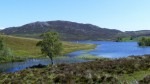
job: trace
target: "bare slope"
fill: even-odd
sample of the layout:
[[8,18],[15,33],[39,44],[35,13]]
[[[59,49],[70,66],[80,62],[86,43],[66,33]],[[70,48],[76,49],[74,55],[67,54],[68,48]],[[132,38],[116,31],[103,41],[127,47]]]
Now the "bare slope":
[[8,35],[14,35],[30,37],[37,37],[39,34],[50,31],[54,31],[60,33],[62,39],[65,40],[107,40],[111,39],[116,38],[116,36],[123,34],[122,33],[121,31],[113,29],[109,29],[103,28],[90,24],[85,24],[73,22],[65,21],[49,21],[45,22],[37,22],[31,23],[18,27],[13,27],[7,28],[1,31],[2,32]]

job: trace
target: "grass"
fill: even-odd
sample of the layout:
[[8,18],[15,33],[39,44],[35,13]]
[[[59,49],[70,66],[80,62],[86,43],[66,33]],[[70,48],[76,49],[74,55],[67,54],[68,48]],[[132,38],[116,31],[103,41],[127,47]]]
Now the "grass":
[[77,56],[76,58],[89,60],[101,60],[102,59],[103,60],[108,58],[105,58],[92,55],[87,54],[83,54],[85,55]]
[[133,59],[124,58],[111,60],[99,60],[88,62],[81,63],[67,64],[60,64],[52,66],[50,66],[42,68],[36,68],[28,69],[13,73],[0,73],[0,83],[3,84],[7,84],[11,83],[16,84],[20,84],[25,83],[25,84],[29,83],[30,84],[34,83],[39,84],[130,84],[134,83],[136,79],[136,83],[137,82],[147,75],[149,75],[150,73],[150,66],[149,68],[150,62],[150,55],[146,55],[146,56],[141,57],[143,58],[137,56],[133,57]]
[[[40,39],[27,38],[19,37],[9,36],[5,36],[4,38],[6,46],[10,48],[15,55],[20,57],[35,58],[42,57],[42,55],[39,47],[36,46],[36,44],[39,40]],[[69,42],[63,42],[63,46],[64,50],[63,48],[62,54],[66,54],[74,51],[80,50],[91,49],[95,48],[95,45],[91,44],[77,44]]]
[[[33,84],[39,84],[46,83],[53,84],[58,83],[63,84],[61,83],[68,84],[85,84],[89,83],[89,84],[93,83],[94,84],[95,83],[100,84],[98,83],[105,84],[118,84],[122,83],[123,84],[127,84],[134,83],[140,80],[144,77],[148,75],[150,75],[150,55],[146,55],[142,57],[138,56],[130,57],[130,59],[128,58],[115,59],[111,60],[112,59],[107,60],[103,60],[103,59],[88,55],[82,55],[84,56],[80,56],[77,58],[92,59],[101,59],[89,62],[82,63],[68,64],[60,64],[43,68],[39,69],[36,68],[32,69],[26,69],[18,72],[12,73],[0,73],[0,84],[7,84],[11,83],[16,84],[28,83]],[[34,45],[40,40],[35,39],[6,36],[5,40],[8,47],[10,47],[15,54],[20,57],[41,57],[40,50],[39,48]],[[62,53],[63,54],[71,52],[77,50],[87,49],[91,49],[95,47],[95,45],[80,44],[76,44],[67,42],[63,42],[64,49]]]
[[68,42],[63,42],[63,46],[64,48],[62,54],[66,54],[74,51],[83,50],[88,50],[93,49],[97,46],[93,44],[79,44]]
[[150,75],[150,70],[144,70],[140,71],[137,71],[131,74],[124,74],[120,76],[116,76],[118,75],[115,76],[120,80],[120,82],[124,83],[122,82],[126,82],[130,84],[136,84],[137,81],[142,80],[145,76]]

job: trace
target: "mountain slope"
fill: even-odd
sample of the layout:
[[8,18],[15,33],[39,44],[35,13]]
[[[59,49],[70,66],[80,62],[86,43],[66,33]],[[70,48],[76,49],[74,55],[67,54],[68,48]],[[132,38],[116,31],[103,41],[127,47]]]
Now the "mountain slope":
[[126,31],[125,34],[131,36],[135,37],[144,36],[150,36],[150,30],[141,30],[137,31]]
[[50,31],[58,32],[63,40],[106,40],[114,38],[116,38],[118,35],[119,33],[121,36],[122,32],[121,31],[112,29],[101,28],[97,26],[90,24],[85,24],[73,22],[65,21],[49,21],[45,22],[37,22],[31,23],[18,27],[13,27],[7,28],[1,31],[1,32],[6,34],[9,35],[27,36],[32,37],[37,37],[39,34]]

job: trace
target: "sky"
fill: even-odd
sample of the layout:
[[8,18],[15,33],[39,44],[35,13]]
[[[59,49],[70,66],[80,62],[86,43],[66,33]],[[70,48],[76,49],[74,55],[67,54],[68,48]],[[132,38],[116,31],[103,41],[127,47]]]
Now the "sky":
[[4,28],[8,27],[19,26],[29,23],[39,21],[47,21],[60,20],[76,22],[81,23],[88,23],[96,25],[103,28],[116,29],[124,31],[148,30],[150,30],[150,0],[0,0],[0,28]]

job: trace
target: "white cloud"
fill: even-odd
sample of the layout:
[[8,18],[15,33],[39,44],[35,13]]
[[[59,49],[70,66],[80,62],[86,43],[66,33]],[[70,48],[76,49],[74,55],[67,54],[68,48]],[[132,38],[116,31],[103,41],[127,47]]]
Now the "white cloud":
[[0,27],[0,29],[4,29],[4,27]]

